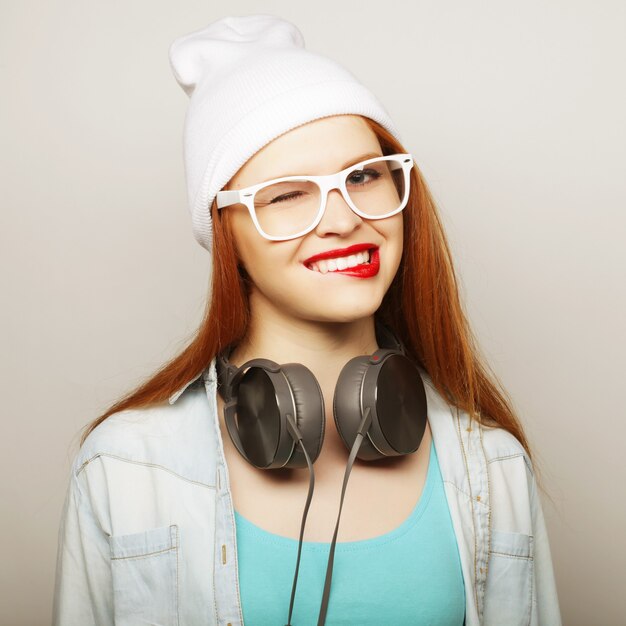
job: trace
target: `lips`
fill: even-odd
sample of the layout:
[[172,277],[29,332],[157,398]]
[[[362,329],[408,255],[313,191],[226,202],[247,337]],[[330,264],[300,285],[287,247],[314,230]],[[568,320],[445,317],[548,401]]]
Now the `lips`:
[[[365,252],[358,253],[359,256],[358,261],[365,255],[365,261],[339,270],[339,260],[335,261],[334,259],[324,260],[319,260],[306,268],[319,276],[327,277],[332,276],[350,276],[355,278],[364,279],[375,277],[379,273],[380,267],[380,260],[379,247],[374,247],[369,255],[369,263]],[[357,257],[353,255],[348,257],[354,259]]]
[[306,259],[303,263],[307,266],[319,260],[324,260],[328,259],[348,256],[363,251],[377,248],[379,247],[372,243],[360,243],[345,248],[330,250],[317,254]]

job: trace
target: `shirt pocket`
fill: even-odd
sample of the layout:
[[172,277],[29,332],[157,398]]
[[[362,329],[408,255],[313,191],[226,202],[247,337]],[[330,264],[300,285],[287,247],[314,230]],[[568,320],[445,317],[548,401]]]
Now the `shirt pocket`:
[[526,626],[530,624],[532,601],[532,580],[534,563],[533,536],[521,533],[492,530],[490,554],[487,574],[484,607],[484,626]]
[[155,626],[178,626],[178,561],[179,541],[177,525],[170,525],[124,535],[113,535],[109,537],[114,605],[114,619],[116,626],[141,626],[149,624]]

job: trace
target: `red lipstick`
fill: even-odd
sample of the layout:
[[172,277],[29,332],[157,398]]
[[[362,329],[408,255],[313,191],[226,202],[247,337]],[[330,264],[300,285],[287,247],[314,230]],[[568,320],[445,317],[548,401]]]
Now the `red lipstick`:
[[379,247],[372,248],[371,244],[361,244],[345,248],[341,251],[350,251],[343,255],[337,255],[337,251],[331,251],[317,255],[305,261],[305,265],[320,259],[339,256],[344,256],[365,250],[372,250],[370,254],[370,262],[341,270],[337,270],[329,271],[324,274],[315,270],[310,269],[325,276],[332,274],[341,274],[359,278],[369,278],[377,275],[380,269],[380,262]]
[[363,251],[378,247],[374,244],[370,243],[360,243],[345,248],[330,250],[317,254],[306,259],[303,264],[308,265],[319,260],[324,260],[330,258],[343,257]]

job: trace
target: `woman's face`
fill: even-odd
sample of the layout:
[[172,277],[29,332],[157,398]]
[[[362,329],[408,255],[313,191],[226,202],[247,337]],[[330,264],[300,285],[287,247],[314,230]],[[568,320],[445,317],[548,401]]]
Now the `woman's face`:
[[[221,210],[228,211],[238,255],[253,284],[250,296],[252,310],[260,306],[266,316],[272,309],[278,314],[316,321],[345,322],[372,315],[379,307],[399,267],[403,244],[403,212],[384,219],[368,220],[356,215],[344,200],[339,189],[329,192],[325,213],[315,229],[300,238],[284,241],[271,241],[264,238],[257,230],[246,207],[240,203]],[[253,155],[231,180],[227,189],[239,189],[274,178],[292,175],[321,175],[335,173],[356,162],[382,154],[377,138],[361,117],[354,115],[339,115],[312,121],[285,133]],[[379,269],[375,275],[363,278],[341,272],[329,271],[324,273],[309,266],[304,262],[315,254],[365,243],[378,247]]]

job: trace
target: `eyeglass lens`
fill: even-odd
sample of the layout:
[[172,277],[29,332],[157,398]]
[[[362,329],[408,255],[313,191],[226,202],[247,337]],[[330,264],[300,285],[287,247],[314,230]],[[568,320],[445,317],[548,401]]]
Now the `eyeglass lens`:
[[[257,191],[254,198],[254,205],[257,219],[261,228],[267,235],[275,237],[289,237],[306,229],[312,225],[319,211],[322,199],[321,189],[315,182],[304,180],[291,180],[270,185]],[[357,208],[369,217],[376,218],[390,213],[399,208],[404,197],[405,177],[401,159],[387,159],[369,163],[348,171],[345,180],[346,189],[351,200]]]

